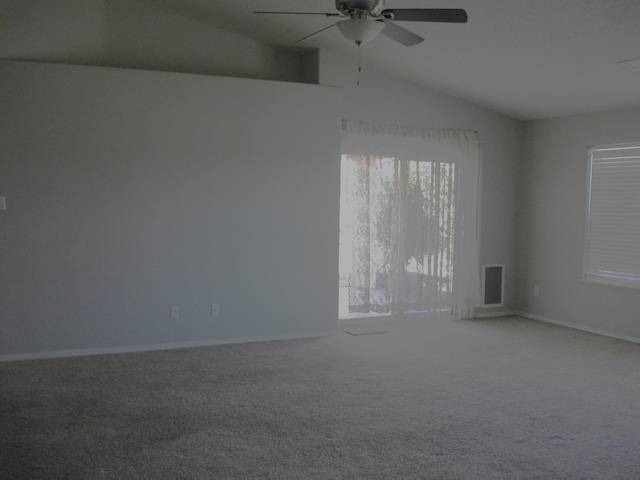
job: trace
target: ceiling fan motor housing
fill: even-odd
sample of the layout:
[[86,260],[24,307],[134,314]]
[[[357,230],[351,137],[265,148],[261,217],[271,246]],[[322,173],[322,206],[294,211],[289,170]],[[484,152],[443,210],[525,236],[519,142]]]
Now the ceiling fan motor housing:
[[375,17],[379,16],[384,8],[384,0],[336,0],[336,9],[342,13],[342,14],[350,16],[354,14],[360,14],[365,13],[371,16]]

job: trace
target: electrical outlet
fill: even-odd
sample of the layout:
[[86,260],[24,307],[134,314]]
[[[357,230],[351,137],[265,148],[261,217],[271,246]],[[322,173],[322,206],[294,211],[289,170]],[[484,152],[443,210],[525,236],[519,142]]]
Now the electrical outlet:
[[172,306],[170,312],[170,319],[179,319],[179,307],[177,306]]
[[220,308],[219,304],[212,304],[211,307],[211,314],[214,318],[215,317],[220,315]]

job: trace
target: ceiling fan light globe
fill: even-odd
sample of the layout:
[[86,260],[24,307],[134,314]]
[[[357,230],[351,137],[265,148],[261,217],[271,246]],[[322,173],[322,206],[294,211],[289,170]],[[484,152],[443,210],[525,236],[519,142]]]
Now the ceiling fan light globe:
[[344,37],[359,44],[361,43],[365,43],[372,40],[383,30],[385,26],[383,22],[364,19],[349,19],[337,22],[336,25]]

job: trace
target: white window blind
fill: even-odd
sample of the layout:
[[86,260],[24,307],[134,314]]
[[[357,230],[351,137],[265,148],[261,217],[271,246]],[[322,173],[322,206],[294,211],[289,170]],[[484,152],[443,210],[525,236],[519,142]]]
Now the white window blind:
[[629,144],[598,146],[589,149],[589,191],[583,272],[586,280],[640,288],[640,143]]

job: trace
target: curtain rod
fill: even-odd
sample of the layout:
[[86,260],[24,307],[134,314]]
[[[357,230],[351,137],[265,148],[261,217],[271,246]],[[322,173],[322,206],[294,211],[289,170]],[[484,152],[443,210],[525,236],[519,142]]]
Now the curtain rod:
[[430,130],[437,131],[439,130],[444,131],[448,130],[459,131],[464,131],[471,132],[477,135],[480,133],[476,130],[460,130],[456,129],[436,128],[431,128],[411,126],[404,125],[382,124],[376,122],[357,120],[342,118],[341,121],[343,127],[345,122],[352,121],[363,123],[373,124],[390,127],[403,128],[411,129]]

